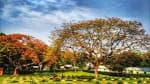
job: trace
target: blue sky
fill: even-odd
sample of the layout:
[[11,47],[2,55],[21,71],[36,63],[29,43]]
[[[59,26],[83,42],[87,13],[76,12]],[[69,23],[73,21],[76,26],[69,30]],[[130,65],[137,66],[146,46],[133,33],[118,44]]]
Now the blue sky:
[[125,20],[136,20],[142,22],[144,29],[145,27],[146,32],[150,34],[150,0],[0,0],[0,32],[3,32],[7,34],[16,33],[22,33],[34,36],[35,37],[42,40],[48,44],[50,44],[48,36],[50,36],[50,32],[56,28],[54,27],[58,27],[62,25],[61,24],[68,22],[73,22],[98,18],[117,17],[121,18]]

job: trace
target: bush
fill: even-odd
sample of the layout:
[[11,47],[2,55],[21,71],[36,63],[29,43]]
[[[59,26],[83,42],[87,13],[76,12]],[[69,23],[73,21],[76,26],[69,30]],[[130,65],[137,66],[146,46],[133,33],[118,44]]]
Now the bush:
[[118,81],[117,84],[124,84],[123,81]]
[[72,81],[72,79],[68,79],[65,81]]
[[23,80],[26,80],[25,76],[24,78],[23,76]]
[[111,82],[107,82],[106,84],[113,84]]
[[[99,72],[99,74],[102,74],[112,76],[118,76],[121,77],[119,76],[124,77],[150,77],[150,74],[135,74],[123,73],[109,72]],[[94,71],[90,70],[82,70],[85,72],[94,73]]]
[[15,80],[12,80],[11,83],[17,83],[19,81]]
[[95,83],[96,84],[100,84],[100,81],[96,80]]
[[146,82],[150,84],[150,80],[146,80],[148,81]]
[[36,71],[24,71],[18,70],[18,73],[21,74],[32,74]]
[[112,80],[111,79],[110,77],[108,77],[104,79],[108,80]]
[[142,80],[138,80],[137,83],[141,84],[142,82]]
[[48,82],[46,81],[48,80],[45,79],[41,80],[41,82]]
[[54,81],[61,81],[61,79],[59,78],[55,78]]

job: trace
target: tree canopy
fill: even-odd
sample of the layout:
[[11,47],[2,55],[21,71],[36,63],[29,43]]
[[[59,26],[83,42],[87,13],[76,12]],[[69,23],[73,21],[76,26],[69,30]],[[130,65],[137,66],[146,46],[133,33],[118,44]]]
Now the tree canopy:
[[15,73],[16,75],[16,70],[24,66],[28,66],[28,65],[40,62],[42,55],[45,54],[46,49],[47,45],[41,41],[30,36],[22,34],[14,34],[4,35],[4,34],[0,36],[0,57],[4,59],[5,59],[5,63],[7,61],[8,64],[12,65],[15,69],[14,75]]
[[75,51],[79,52],[83,52],[87,54],[90,60],[89,61],[93,63],[95,66],[95,77],[97,78],[98,71],[98,67],[100,63],[103,63],[103,61],[108,61],[106,60],[110,58],[109,57],[113,56],[116,54],[120,53],[125,50],[131,50],[129,49],[137,50],[142,49],[146,50],[149,46],[150,48],[150,36],[147,34],[145,32],[143,28],[141,23],[136,21],[126,21],[119,19],[121,18],[117,18],[111,17],[113,18],[103,19],[97,19],[93,20],[83,21],[76,23],[70,23],[64,24],[62,28],[58,29],[57,28],[55,32],[53,32],[53,38],[59,40],[62,44],[61,49],[64,50],[65,50],[71,47],[75,48]]

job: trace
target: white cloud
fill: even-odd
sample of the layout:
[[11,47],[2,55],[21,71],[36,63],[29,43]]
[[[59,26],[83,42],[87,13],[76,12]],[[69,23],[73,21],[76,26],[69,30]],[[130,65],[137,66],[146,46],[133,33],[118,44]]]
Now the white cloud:
[[[22,6],[16,6],[12,4],[8,4],[4,7],[3,12],[3,16],[2,14],[3,19],[5,19],[9,18],[8,21],[13,22],[21,22],[25,23],[30,22],[28,23],[32,22],[30,23],[36,22],[34,23],[38,24],[38,22],[53,24],[58,24],[59,22],[59,24],[63,22],[67,22],[73,20],[77,21],[81,20],[94,18],[94,14],[92,14],[90,9],[86,8],[81,8],[76,6],[75,4],[76,3],[71,0],[60,0],[60,2],[57,1],[59,0],[32,0],[31,3],[33,3],[37,5],[41,5],[43,4],[44,6],[49,4],[46,2],[53,2],[58,4],[56,5],[64,6],[66,4],[74,6],[71,10],[67,11],[59,9],[61,10],[58,10],[50,11],[46,13],[42,11],[34,10],[31,9],[31,7],[26,5]],[[14,11],[19,11],[19,13],[20,13],[18,17],[12,17],[13,10]],[[54,6],[56,6],[55,3]]]
[[[43,41],[48,42],[48,34],[50,34],[50,32],[54,27],[58,27],[63,23],[69,22],[72,21],[77,21],[90,19],[95,18],[95,15],[93,14],[91,9],[82,7],[77,7],[75,2],[72,0],[59,0],[61,1],[55,0],[27,0],[34,5],[32,6],[27,4],[25,5],[14,5],[12,2],[8,4],[7,3],[3,9],[2,19],[3,19],[12,23],[16,25],[14,26],[19,29],[17,30],[12,30],[12,33],[16,31],[17,32],[22,32],[30,34],[34,36],[38,36],[39,38],[45,40]],[[42,10],[49,10],[49,11],[45,13],[45,11],[33,10],[32,8],[39,6],[39,5],[45,8]],[[58,8],[59,9],[55,10],[50,11],[48,7],[50,3],[50,6],[54,6]],[[68,6],[73,8],[70,9],[62,9],[63,6]],[[19,13],[17,17],[13,17],[13,14],[16,10],[18,14]]]
[[[10,29],[1,29],[3,33],[3,31],[5,31],[9,33],[21,33],[33,35],[33,36],[43,40],[44,41],[48,44],[48,37],[50,33],[50,31],[54,29],[54,27],[58,27],[63,23],[69,22],[72,21],[77,21],[91,19],[99,17],[103,18],[112,17],[114,15],[123,19],[124,20],[133,20],[142,21],[140,18],[136,17],[120,16],[118,11],[117,13],[119,14],[113,13],[112,13],[110,9],[116,8],[120,6],[120,4],[119,4],[114,7],[110,8],[109,6],[103,9],[93,9],[95,10],[88,8],[79,6],[79,8],[76,4],[75,0],[7,0],[9,2],[5,4],[1,17],[2,19],[11,23],[14,25],[10,26],[5,25],[7,26],[5,27]],[[19,3],[19,1],[24,1],[24,5],[21,4],[17,5],[14,3]],[[148,32],[149,32],[148,26],[145,20],[144,26],[145,24]],[[12,16],[15,14],[17,14],[17,16]],[[25,3],[25,1],[29,2]]]

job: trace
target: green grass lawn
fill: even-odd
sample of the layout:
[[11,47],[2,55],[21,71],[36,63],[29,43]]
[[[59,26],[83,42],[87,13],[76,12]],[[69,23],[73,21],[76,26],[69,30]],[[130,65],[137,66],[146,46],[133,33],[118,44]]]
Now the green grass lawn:
[[2,84],[2,81],[9,76],[4,75],[2,76],[0,76],[0,84]]
[[[66,77],[62,79],[59,78],[60,75],[61,77],[62,73],[60,72],[57,73],[58,76],[58,78],[54,80],[53,81],[52,76],[51,74],[53,73],[44,73],[40,74],[36,73],[32,75],[20,75],[16,76],[6,75],[0,76],[0,84],[150,84],[150,78],[148,77],[138,77],[140,78],[133,77],[127,78],[129,77],[121,77],[111,76],[99,74],[99,78],[97,80],[95,79],[87,80],[89,79],[85,79],[75,78],[78,76],[93,76],[93,73],[84,72],[80,71],[76,72],[63,72],[63,75]],[[72,78],[72,76],[77,76],[74,78]]]

